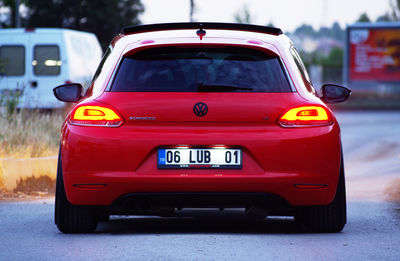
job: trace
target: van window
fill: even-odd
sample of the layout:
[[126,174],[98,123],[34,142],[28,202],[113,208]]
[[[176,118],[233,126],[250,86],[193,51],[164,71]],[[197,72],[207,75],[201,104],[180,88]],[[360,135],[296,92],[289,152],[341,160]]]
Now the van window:
[[50,75],[60,75],[60,68],[62,63],[60,59],[60,54],[58,45],[36,45],[34,48],[34,59],[32,63],[34,70],[34,74],[42,76],[45,75],[49,76]]
[[0,47],[0,75],[11,76],[21,76],[25,74],[25,47],[21,45],[4,45]]

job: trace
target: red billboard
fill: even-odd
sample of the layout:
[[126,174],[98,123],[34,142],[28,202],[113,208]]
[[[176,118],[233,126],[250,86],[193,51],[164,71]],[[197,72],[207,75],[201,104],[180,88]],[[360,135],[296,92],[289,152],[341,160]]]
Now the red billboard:
[[400,28],[351,28],[349,36],[349,81],[375,81],[400,82]]

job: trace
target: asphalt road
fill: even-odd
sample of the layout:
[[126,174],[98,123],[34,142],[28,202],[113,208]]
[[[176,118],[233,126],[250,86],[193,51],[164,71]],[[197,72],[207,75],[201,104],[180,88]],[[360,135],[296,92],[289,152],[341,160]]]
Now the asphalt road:
[[184,213],[178,218],[136,217],[126,218],[115,216],[107,223],[100,223],[96,233],[83,235],[68,235],[59,233],[53,221],[54,200],[50,199],[26,202],[0,203],[0,260],[237,260],[400,260],[400,204],[386,200],[396,201],[396,192],[400,187],[400,144],[400,112],[340,112],[336,114],[342,126],[342,133],[345,163],[348,199],[348,222],[342,233],[333,234],[315,234],[307,233],[290,218],[275,218],[257,222],[245,219],[241,213],[229,211],[223,214],[209,210],[199,213],[199,218],[188,218]]

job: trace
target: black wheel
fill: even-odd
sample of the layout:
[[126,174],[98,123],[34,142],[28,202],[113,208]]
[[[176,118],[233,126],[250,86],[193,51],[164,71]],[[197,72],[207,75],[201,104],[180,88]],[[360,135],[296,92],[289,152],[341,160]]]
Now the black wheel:
[[55,223],[60,231],[64,233],[87,233],[92,232],[96,229],[98,222],[96,213],[95,209],[89,207],[72,205],[67,199],[64,187],[61,158],[61,154],[59,153],[58,165],[57,172],[56,189],[55,202]]
[[332,203],[328,205],[318,206],[303,207],[298,209],[298,213],[295,217],[296,221],[300,222],[305,226],[308,231],[313,232],[329,232],[327,233],[340,232],[346,224],[347,217],[346,210],[346,202],[345,183],[343,163],[343,156],[337,189],[335,197]]

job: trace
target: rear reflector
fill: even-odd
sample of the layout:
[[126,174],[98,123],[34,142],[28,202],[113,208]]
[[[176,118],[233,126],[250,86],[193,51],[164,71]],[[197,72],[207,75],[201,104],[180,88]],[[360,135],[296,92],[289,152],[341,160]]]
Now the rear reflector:
[[91,189],[101,189],[106,187],[108,185],[106,184],[74,184],[73,186],[78,188]]
[[294,186],[299,189],[317,189],[326,188],[329,186],[325,184],[295,184]]
[[120,126],[123,122],[122,118],[118,115],[116,111],[108,107],[102,106],[82,105],[75,108],[71,115],[69,122],[70,124],[84,126],[95,126],[112,127],[116,127]]
[[283,127],[305,127],[318,126],[329,125],[333,123],[332,118],[330,114],[327,109],[321,106],[317,105],[311,106],[301,106],[289,109],[279,120],[278,123]]

